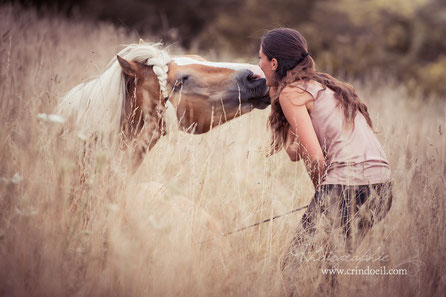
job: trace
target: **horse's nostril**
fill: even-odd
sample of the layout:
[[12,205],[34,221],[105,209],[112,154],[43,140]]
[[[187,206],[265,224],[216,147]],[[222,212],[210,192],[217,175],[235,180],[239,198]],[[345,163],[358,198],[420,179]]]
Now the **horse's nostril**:
[[246,77],[247,82],[250,84],[257,84],[261,78],[258,74],[256,74],[251,71],[249,71]]
[[266,84],[266,80],[258,74],[252,71],[247,69],[242,72],[239,72],[238,81],[239,79],[239,86],[242,86],[242,89],[247,92],[249,98],[250,97],[259,97],[264,95],[266,91],[265,92]]
[[261,79],[261,76],[258,74],[254,74],[254,73],[248,76],[249,81],[250,80],[256,80]]
[[259,79],[262,77],[258,74],[256,74],[250,71],[247,77],[247,80],[252,81],[254,81]]
[[238,80],[242,81],[246,83],[246,82],[251,83],[249,82],[255,81],[260,77],[252,71],[248,69],[247,69],[240,71],[238,74]]

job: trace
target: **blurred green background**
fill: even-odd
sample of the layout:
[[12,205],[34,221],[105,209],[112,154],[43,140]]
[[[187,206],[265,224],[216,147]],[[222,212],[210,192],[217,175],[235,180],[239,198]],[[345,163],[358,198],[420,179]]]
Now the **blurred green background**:
[[446,95],[446,0],[277,0],[273,1],[245,0],[97,0],[93,1],[83,0],[27,0],[18,2],[25,7],[37,7],[41,13],[61,14],[69,18],[77,18],[112,22],[129,30],[136,30],[140,35],[149,34],[158,38],[168,44],[176,43],[187,50],[203,52],[212,49],[218,58],[222,53],[230,53],[234,57],[239,57],[255,63],[259,44],[259,38],[269,29],[282,26],[295,28],[303,33],[309,44],[309,50],[315,58],[320,71],[325,71],[345,77],[360,79],[367,79],[378,74],[406,83],[413,91],[425,94]]

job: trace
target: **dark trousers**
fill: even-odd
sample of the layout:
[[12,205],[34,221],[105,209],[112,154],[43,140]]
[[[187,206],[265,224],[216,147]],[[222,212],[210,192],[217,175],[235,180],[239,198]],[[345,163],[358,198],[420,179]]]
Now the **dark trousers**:
[[392,183],[390,182],[368,185],[341,185],[335,184],[321,185],[317,190],[311,202],[302,218],[302,226],[298,227],[297,234],[293,239],[283,262],[283,268],[291,263],[294,267],[304,260],[309,258],[305,256],[319,250],[318,258],[321,253],[327,254],[341,251],[351,253],[359,244],[372,226],[382,220],[386,215],[391,207],[392,201]]

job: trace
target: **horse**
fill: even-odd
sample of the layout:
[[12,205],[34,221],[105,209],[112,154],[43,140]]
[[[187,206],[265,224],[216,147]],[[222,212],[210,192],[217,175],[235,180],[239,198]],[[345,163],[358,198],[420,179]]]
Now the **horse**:
[[141,40],[137,43],[128,45],[111,60],[104,73],[92,80],[76,86],[63,97],[56,108],[56,114],[70,120],[82,135],[111,143],[118,139],[121,146],[132,151],[132,168],[136,171],[146,154],[166,132],[165,115],[168,106],[172,106],[175,111],[179,127],[185,132],[196,134],[206,133],[214,127],[229,121],[254,109],[265,109],[270,103],[264,74],[258,66],[244,63],[232,63],[212,62],[195,55],[170,56],[160,43],[150,44]]

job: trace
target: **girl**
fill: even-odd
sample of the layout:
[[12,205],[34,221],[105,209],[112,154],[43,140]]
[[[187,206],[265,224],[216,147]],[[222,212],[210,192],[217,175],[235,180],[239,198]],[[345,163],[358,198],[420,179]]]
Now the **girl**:
[[[269,118],[269,126],[272,131],[272,154],[284,148],[292,161],[303,160],[306,168],[315,188],[315,194],[302,220],[304,233],[295,237],[289,255],[296,256],[296,247],[302,246],[310,237],[314,237],[316,230],[324,229],[318,223],[322,217],[331,231],[324,233],[329,237],[336,233],[334,228],[338,228],[350,252],[352,240],[358,244],[371,226],[381,220],[390,208],[392,199],[391,190],[390,168],[384,152],[376,137],[367,107],[359,98],[352,86],[336,79],[328,74],[317,72],[314,61],[308,52],[306,39],[294,29],[281,28],[270,31],[262,38],[259,53],[259,65],[265,74],[271,97],[271,114]],[[328,246],[331,241],[326,238],[321,241]]]

